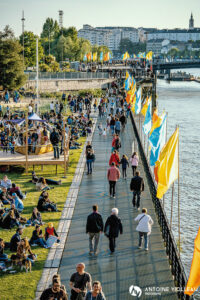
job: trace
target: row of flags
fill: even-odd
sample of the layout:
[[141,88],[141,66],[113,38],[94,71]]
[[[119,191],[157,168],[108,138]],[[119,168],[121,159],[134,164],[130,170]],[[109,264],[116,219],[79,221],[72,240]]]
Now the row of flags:
[[[112,57],[111,53],[109,52],[106,53],[100,52],[99,57],[97,52],[91,53],[93,52],[87,52],[83,57],[83,61],[87,61],[89,62],[93,61],[94,62],[98,61],[98,60],[103,62],[104,61],[109,61]],[[129,59],[130,57],[135,58],[143,58],[150,61],[151,60],[153,59],[153,52],[151,51],[146,54],[143,52],[138,53],[138,55],[133,54],[131,57],[128,52],[126,52],[122,55],[122,59],[125,60]]]
[[98,54],[97,52],[91,53],[93,52],[88,52],[90,53],[86,53],[83,57],[83,61],[85,62],[87,61],[89,62],[94,61],[92,62],[98,61],[98,60],[103,62],[104,60],[104,62],[109,61],[112,57],[110,52],[105,53],[105,54],[102,52],[101,51],[98,58]]
[[[179,176],[179,129],[178,126],[167,142],[166,141],[166,129],[167,115],[165,111],[159,116],[156,108],[152,117],[152,111],[151,113],[152,101],[151,96],[146,98],[144,105],[142,106],[142,91],[140,87],[136,91],[136,83],[133,77],[131,78],[127,72],[124,87],[127,93],[126,98],[127,103],[131,104],[131,109],[133,113],[137,114],[141,113],[144,117],[143,130],[145,134],[149,136],[150,150],[150,165],[154,167],[155,180],[157,181],[157,196],[160,200],[166,192]],[[193,256],[189,278],[184,293],[190,296],[197,290],[200,285],[200,226],[198,232],[198,233],[195,239]]]
[[141,87],[136,88],[136,83],[133,77],[132,78],[128,72],[126,74],[126,78],[124,83],[124,87],[127,93],[126,100],[131,106],[131,109],[133,113],[137,114],[141,113],[144,117],[144,122],[142,127],[144,134],[148,136],[150,147],[150,166],[154,167],[155,178],[158,184],[157,189],[157,196],[160,200],[167,191],[171,185],[178,177],[178,151],[179,129],[177,128],[167,143],[166,142],[166,127],[167,115],[164,111],[159,117],[157,110],[155,110],[152,117],[152,97],[147,97],[142,108],[142,92]]
[[136,56],[135,54],[131,55],[130,56],[128,52],[126,52],[122,55],[122,59],[125,60],[129,59],[130,58],[141,58],[151,61],[153,58],[153,53],[154,52],[150,51],[146,54],[145,52],[139,52]]

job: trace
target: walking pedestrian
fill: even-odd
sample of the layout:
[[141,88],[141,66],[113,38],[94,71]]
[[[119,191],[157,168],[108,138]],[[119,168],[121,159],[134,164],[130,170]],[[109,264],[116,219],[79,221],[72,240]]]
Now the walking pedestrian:
[[66,292],[62,289],[61,288],[61,284],[60,282],[56,277],[53,281],[52,287],[48,288],[45,290],[43,292],[40,298],[40,300],[55,299],[64,300],[68,300],[68,298]]
[[139,162],[139,158],[137,152],[134,152],[131,157],[130,159],[131,167],[132,165],[133,176],[135,176],[135,173],[137,169]]
[[153,221],[150,215],[147,214],[147,210],[148,209],[144,208],[142,209],[142,213],[138,215],[135,219],[138,223],[136,230],[138,231],[139,235],[139,241],[138,248],[141,249],[142,247],[142,242],[144,236],[144,247],[147,252],[148,250],[149,236],[151,233],[151,228],[154,222]]
[[120,123],[119,119],[116,119],[115,126],[115,132],[116,134],[120,134],[121,127],[121,123]]
[[[100,235],[103,231],[104,226],[102,217],[98,211],[98,205],[93,205],[93,211],[87,218],[86,231],[86,235],[88,232],[89,236],[89,250],[90,250],[89,254],[95,253],[93,254],[97,255],[98,254],[97,251]],[[94,239],[94,243],[93,245],[93,241]]]
[[[133,207],[137,206],[137,209],[140,210],[140,200],[141,192],[144,191],[144,182],[142,177],[140,177],[140,172],[138,171],[136,171],[136,176],[133,177],[130,184],[130,189],[133,193],[133,197],[132,204],[133,202]],[[135,202],[136,198],[137,195],[137,203]]]
[[123,227],[121,221],[121,220],[118,216],[118,208],[114,208],[111,210],[111,214],[108,218],[105,225],[104,231],[105,235],[109,238],[109,247],[112,255],[112,253],[114,253],[116,245],[116,239],[119,235],[119,233],[122,234],[123,232]]
[[110,123],[111,134],[113,135],[114,134],[115,126],[115,119],[116,118],[112,117]]
[[123,155],[121,160],[120,163],[122,166],[122,174],[124,179],[128,178],[127,177],[127,173],[126,171],[127,169],[127,165],[129,167],[128,157],[125,155]]
[[120,162],[120,158],[118,153],[117,150],[114,150],[110,157],[109,162],[110,167],[113,161],[118,168]]
[[120,176],[120,172],[118,168],[116,167],[114,161],[113,163],[112,161],[111,166],[108,170],[107,174],[107,178],[109,182],[110,187],[109,191],[110,193],[110,197],[111,197],[115,198],[116,190],[116,182],[119,180]]
[[102,291],[102,287],[100,282],[98,281],[94,281],[92,286],[92,290],[87,293],[85,300],[106,300],[106,299],[103,292]]
[[86,157],[86,161],[88,170],[87,175],[92,174],[92,163],[93,163],[95,158],[94,151],[91,149],[90,148],[87,152]]
[[90,274],[85,272],[85,264],[83,263],[78,263],[76,267],[77,272],[72,274],[70,281],[71,295],[70,300],[84,300],[84,298],[87,292],[87,286],[90,291],[91,291],[92,288],[91,283],[92,281],[91,276]]

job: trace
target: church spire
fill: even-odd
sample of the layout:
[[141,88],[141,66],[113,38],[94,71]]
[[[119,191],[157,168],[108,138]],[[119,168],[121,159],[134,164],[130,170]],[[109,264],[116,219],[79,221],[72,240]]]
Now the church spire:
[[194,20],[192,12],[191,15],[189,22],[189,29],[194,29]]

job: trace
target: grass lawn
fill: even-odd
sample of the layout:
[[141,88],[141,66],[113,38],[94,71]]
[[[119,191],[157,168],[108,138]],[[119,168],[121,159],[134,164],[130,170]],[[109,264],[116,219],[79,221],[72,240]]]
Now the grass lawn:
[[[32,247],[33,252],[38,256],[31,273],[27,273],[24,271],[20,271],[19,267],[16,268],[17,272],[13,274],[4,274],[0,273],[0,300],[19,300],[23,299],[30,300],[34,299],[37,285],[42,273],[44,264],[49,250],[38,247]],[[69,190],[82,149],[78,150],[70,150],[70,161],[69,168],[67,172],[67,178],[62,178],[64,171],[62,167],[58,165],[58,173],[56,177],[55,172],[55,166],[44,166],[43,170],[42,172],[40,167],[35,167],[36,174],[47,178],[51,178],[56,180],[61,179],[63,184],[59,186],[54,186],[55,188],[49,191],[50,199],[51,200],[57,203],[57,206],[60,212],[52,212],[42,213],[42,218],[45,223],[50,221],[54,223],[55,228],[57,228],[62,212],[63,207]],[[40,192],[36,191],[35,185],[29,182],[31,178],[31,173],[32,169],[30,168],[28,177],[25,175],[25,171],[23,174],[9,173],[8,177],[19,186],[23,192],[27,191],[27,197],[24,201],[25,207],[24,211],[22,215],[28,219],[30,218],[33,209],[37,204]],[[15,233],[16,229],[8,230],[0,228],[0,237],[4,239],[4,241],[9,242],[11,237]],[[24,229],[23,237],[27,237],[30,238],[35,227],[28,227]],[[82,148],[86,138],[82,138],[81,137],[78,141],[82,143]],[[42,228],[43,234],[46,223]],[[10,256],[10,251],[5,251]],[[4,177],[2,173],[0,177]]]

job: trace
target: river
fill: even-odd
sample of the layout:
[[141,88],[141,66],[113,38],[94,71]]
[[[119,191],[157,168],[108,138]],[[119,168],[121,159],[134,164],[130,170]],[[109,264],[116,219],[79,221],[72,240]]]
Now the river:
[[[199,136],[200,124],[200,84],[195,82],[174,82],[168,83],[163,80],[158,80],[157,90],[158,98],[158,109],[160,113],[165,109],[168,113],[168,123],[167,127],[168,137],[169,138],[175,129],[176,125],[179,125],[180,131],[180,196],[181,218],[181,256],[187,275],[189,274],[194,248],[194,241],[200,225],[200,219],[199,215],[200,209],[199,185],[200,155],[200,140]],[[178,236],[177,202],[177,183],[176,181],[175,188],[173,223],[173,232],[177,242]],[[168,218],[170,218],[171,204],[171,188],[167,193],[165,199],[165,208]],[[200,76],[200,69],[190,69],[186,70],[182,70],[190,73],[196,76]]]

